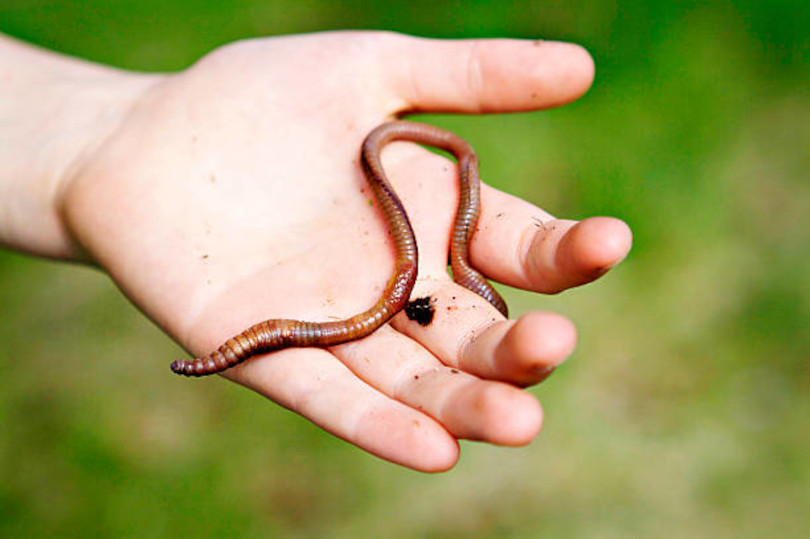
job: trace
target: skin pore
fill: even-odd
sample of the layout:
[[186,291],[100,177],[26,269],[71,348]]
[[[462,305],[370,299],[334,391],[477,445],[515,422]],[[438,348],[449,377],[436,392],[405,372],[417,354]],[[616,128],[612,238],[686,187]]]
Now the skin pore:
[[[0,37],[0,244],[39,256],[84,262],[105,271],[137,306],[194,355],[202,355],[255,321],[271,318],[323,320],[348,317],[374,303],[392,268],[393,258],[383,219],[369,203],[357,157],[362,139],[378,124],[410,112],[492,113],[537,110],[565,104],[585,93],[593,77],[593,62],[581,47],[562,43],[513,40],[432,40],[379,32],[338,32],[242,41],[217,49],[186,70],[167,75],[132,73],[92,64]],[[525,445],[539,433],[543,412],[534,396],[520,389],[542,381],[575,347],[574,325],[555,313],[531,312],[507,321],[486,300],[454,284],[445,269],[458,188],[454,169],[446,159],[408,142],[395,142],[383,153],[383,162],[413,224],[419,247],[419,277],[412,297],[431,296],[441,306],[429,327],[413,323],[402,313],[367,338],[327,349],[286,349],[227,370],[224,376],[302,415],[336,435],[380,457],[422,471],[440,471],[452,467],[458,459],[458,439],[473,439],[501,445]],[[554,293],[595,280],[625,257],[632,243],[628,226],[613,218],[597,217],[578,222],[558,219],[526,202],[482,184],[482,214],[469,250],[473,265],[490,279],[536,292]]]

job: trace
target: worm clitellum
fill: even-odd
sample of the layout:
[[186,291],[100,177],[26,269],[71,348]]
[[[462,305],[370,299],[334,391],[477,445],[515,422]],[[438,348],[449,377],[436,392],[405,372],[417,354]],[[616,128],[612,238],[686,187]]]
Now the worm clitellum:
[[450,254],[451,269],[456,282],[486,299],[504,315],[508,316],[507,306],[501,297],[480,273],[471,267],[468,261],[468,243],[475,228],[480,210],[480,186],[477,157],[470,145],[454,134],[430,125],[403,121],[393,121],[376,127],[364,140],[361,151],[361,161],[366,179],[385,217],[395,245],[396,255],[395,270],[377,303],[366,311],[345,320],[326,322],[312,322],[284,319],[271,319],[254,325],[228,340],[208,356],[191,360],[177,360],[170,366],[175,373],[188,376],[203,376],[223,371],[255,355],[291,347],[328,347],[362,338],[370,334],[403,309],[408,300],[417,277],[417,246],[413,231],[403,206],[384,173],[380,158],[381,148],[393,140],[404,140],[435,147],[453,154],[459,162],[460,198],[451,241]]

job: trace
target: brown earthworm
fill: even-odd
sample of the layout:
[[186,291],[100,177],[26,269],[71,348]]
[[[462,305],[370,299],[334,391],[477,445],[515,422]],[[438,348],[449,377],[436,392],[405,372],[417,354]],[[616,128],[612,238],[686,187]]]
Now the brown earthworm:
[[450,245],[450,262],[454,281],[485,298],[504,315],[508,316],[507,306],[501,297],[480,273],[471,267],[468,261],[468,244],[476,225],[480,209],[480,185],[477,156],[469,144],[457,135],[430,125],[403,121],[393,121],[378,126],[366,137],[361,150],[361,163],[367,181],[386,220],[393,239],[396,253],[395,271],[389,279],[381,297],[372,308],[345,320],[328,322],[312,322],[284,319],[272,319],[254,325],[228,340],[210,355],[202,358],[176,361],[170,366],[175,373],[188,376],[202,376],[223,371],[255,355],[291,347],[327,347],[363,338],[379,328],[405,307],[416,280],[417,272],[417,248],[415,236],[404,208],[385,175],[380,158],[380,150],[388,143],[395,140],[410,141],[438,148],[454,155],[459,162],[460,198]]

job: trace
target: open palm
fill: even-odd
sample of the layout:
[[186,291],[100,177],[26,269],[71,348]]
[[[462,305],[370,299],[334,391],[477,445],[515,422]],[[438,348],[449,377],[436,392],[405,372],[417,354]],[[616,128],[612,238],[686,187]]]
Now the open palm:
[[[384,221],[371,199],[358,162],[360,143],[377,124],[408,111],[489,112],[537,109],[561,104],[580,96],[590,84],[593,68],[585,51],[568,44],[504,40],[444,42],[380,33],[332,33],[239,42],[216,50],[183,73],[154,77],[119,127],[73,176],[64,191],[64,214],[77,241],[139,307],[196,356],[205,354],[249,325],[269,318],[293,318],[318,321],[346,318],[375,303],[393,267],[393,254]],[[256,358],[225,372],[224,376],[257,391],[370,452],[400,464],[427,471],[445,470],[458,460],[458,437],[506,445],[528,444],[543,422],[538,402],[519,388],[540,381],[573,350],[576,335],[570,322],[552,313],[530,313],[508,322],[485,300],[454,284],[446,272],[449,238],[459,190],[451,162],[410,143],[393,143],[384,153],[385,166],[414,226],[420,250],[419,277],[413,296],[431,295],[438,302],[435,320],[424,328],[400,314],[368,338],[327,349],[288,349]],[[555,292],[593,280],[623,258],[630,246],[630,233],[622,222],[604,217],[575,222],[557,220],[523,201],[484,186],[481,219],[471,246],[472,263],[489,278],[529,290]]]

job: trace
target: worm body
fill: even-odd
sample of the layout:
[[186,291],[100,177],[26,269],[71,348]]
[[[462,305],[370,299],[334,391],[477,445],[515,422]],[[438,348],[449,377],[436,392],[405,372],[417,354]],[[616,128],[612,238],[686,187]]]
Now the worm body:
[[485,298],[503,314],[508,315],[506,303],[481,274],[471,267],[468,260],[468,243],[474,231],[480,210],[480,184],[477,168],[477,157],[468,143],[454,134],[430,125],[401,121],[393,121],[376,127],[364,140],[361,151],[361,163],[368,183],[386,220],[394,242],[396,254],[395,271],[389,279],[380,298],[370,309],[345,320],[330,322],[312,322],[284,319],[267,320],[254,325],[228,340],[208,356],[191,360],[177,360],[170,366],[175,373],[187,376],[203,376],[223,371],[255,355],[291,347],[327,347],[363,338],[379,328],[405,307],[416,280],[418,255],[415,236],[403,206],[384,173],[379,152],[388,143],[395,140],[406,140],[435,147],[453,154],[459,162],[460,196],[450,248],[451,271],[456,282]]

